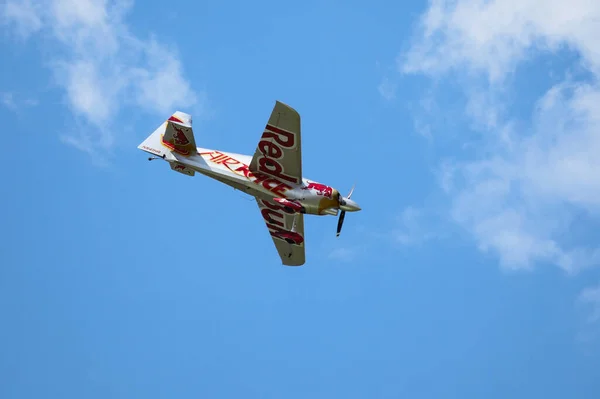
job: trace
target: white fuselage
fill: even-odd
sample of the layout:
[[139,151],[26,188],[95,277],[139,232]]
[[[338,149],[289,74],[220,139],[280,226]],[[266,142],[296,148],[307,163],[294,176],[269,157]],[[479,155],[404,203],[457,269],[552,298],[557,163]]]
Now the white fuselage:
[[303,208],[303,213],[317,215],[338,215],[338,191],[330,187],[302,177],[302,184],[298,185],[263,174],[250,172],[249,168],[252,158],[251,156],[202,148],[197,148],[197,154],[182,156],[172,152],[164,159],[170,162],[173,169],[185,174],[191,170],[212,178],[250,195],[264,200],[285,199],[301,204]]

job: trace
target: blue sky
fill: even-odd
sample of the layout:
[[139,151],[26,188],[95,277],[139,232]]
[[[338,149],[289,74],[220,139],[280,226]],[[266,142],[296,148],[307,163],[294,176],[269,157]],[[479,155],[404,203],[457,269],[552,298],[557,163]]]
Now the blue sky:
[[[465,398],[597,398],[600,387],[600,250],[598,245],[600,117],[599,5],[589,1],[476,0],[390,2],[305,1],[298,5],[279,2],[218,2],[212,3],[69,0],[4,0],[1,4],[0,116],[4,121],[5,151],[0,159],[3,175],[0,287],[0,398],[170,398],[174,397],[321,398]],[[306,220],[307,264],[300,268],[283,268],[253,200],[205,177],[176,175],[164,163],[149,163],[136,146],[176,109],[193,114],[197,145],[251,155],[276,98],[296,108],[302,114],[304,175],[346,191],[356,182],[355,198],[364,210],[347,216],[341,238],[335,239],[336,218],[315,216]]]

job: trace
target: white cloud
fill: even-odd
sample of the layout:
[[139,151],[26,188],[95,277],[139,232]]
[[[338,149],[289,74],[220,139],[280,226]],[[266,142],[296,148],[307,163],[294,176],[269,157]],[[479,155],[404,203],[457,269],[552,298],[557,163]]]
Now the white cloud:
[[395,238],[397,242],[405,246],[418,245],[436,237],[436,234],[433,233],[431,229],[431,223],[427,221],[423,211],[412,207],[407,207],[402,212],[399,218],[399,227],[395,232]]
[[328,258],[340,261],[344,261],[346,262],[354,260],[357,255],[356,249],[349,248],[343,247],[339,247],[341,248],[336,248],[331,251]]
[[2,23],[8,25],[13,25],[16,32],[21,38],[26,38],[40,30],[42,26],[42,22],[40,16],[41,11],[37,3],[33,4],[31,0],[22,0],[20,1],[8,0],[0,8],[0,14],[2,17]]
[[[562,1],[507,0],[497,1],[455,0],[433,0],[422,18],[412,48],[399,58],[401,71],[406,74],[421,73],[438,80],[446,75],[458,80],[466,96],[464,112],[471,122],[471,128],[483,133],[471,158],[467,160],[443,162],[442,187],[450,197],[451,214],[454,220],[473,234],[481,250],[495,252],[506,268],[529,268],[538,263],[552,263],[570,272],[600,263],[598,244],[572,233],[584,222],[589,226],[597,226],[600,213],[600,119],[600,34],[600,2],[588,0]],[[577,80],[569,77],[547,89],[531,113],[531,123],[524,125],[522,119],[508,113],[510,106],[507,93],[522,94],[519,87],[510,84],[518,67],[542,52],[557,57],[566,49],[579,56],[579,63],[569,67],[586,69],[591,79]]]
[[9,92],[0,92],[0,103],[5,107],[12,111],[19,111],[20,108],[29,107],[37,105],[37,100],[30,98],[18,98],[20,97],[17,93]]
[[382,82],[378,87],[378,90],[381,96],[385,99],[389,101],[395,99],[396,84],[393,82],[388,78],[384,78]]
[[501,80],[508,74],[514,71],[518,63],[535,55],[531,50],[552,52],[562,47],[568,47],[580,53],[594,71],[598,73],[600,64],[600,43],[597,39],[600,29],[597,21],[600,17],[600,3],[594,0],[575,0],[568,2],[561,0],[490,0],[432,0],[428,9],[421,19],[416,41],[411,49],[401,59],[401,66],[404,72],[424,72],[430,74],[440,74],[452,69],[465,67],[475,72],[484,72],[493,83]]
[[596,323],[600,322],[600,284],[595,287],[588,287],[582,291],[579,297],[579,302],[583,304],[591,306],[591,311],[587,319],[588,323]]
[[14,98],[13,93],[9,92],[2,92],[0,97],[1,99],[2,104],[6,107],[12,110],[13,110],[17,107],[16,106]]
[[[519,136],[512,134],[508,145],[498,146],[495,155],[454,165],[454,171],[444,176],[452,182],[448,192],[453,198],[452,213],[455,220],[473,231],[483,250],[493,249],[498,253],[504,266],[513,268],[530,267],[538,261],[555,263],[570,272],[592,265],[600,260],[598,250],[581,243],[566,244],[567,240],[560,238],[573,228],[575,213],[586,212],[591,218],[600,214],[600,180],[597,175],[600,163],[595,155],[600,149],[600,124],[595,115],[600,111],[600,104],[590,100],[589,95],[598,95],[596,88],[579,84],[571,94],[569,85],[555,86],[540,100],[531,131]],[[503,129],[497,129],[498,139],[504,140]]]
[[187,108],[197,105],[199,98],[183,75],[183,70],[176,51],[152,38],[142,39],[132,34],[125,22],[124,17],[134,4],[128,0],[58,0],[17,2],[10,0],[4,8],[12,11],[4,16],[20,32],[41,32],[48,35],[59,47],[53,53],[58,55],[51,62],[58,85],[64,89],[68,107],[85,124],[85,129],[77,129],[77,134],[64,137],[65,141],[87,151],[112,148],[115,142],[111,126],[126,106],[135,106],[147,111],[167,115],[179,108]]

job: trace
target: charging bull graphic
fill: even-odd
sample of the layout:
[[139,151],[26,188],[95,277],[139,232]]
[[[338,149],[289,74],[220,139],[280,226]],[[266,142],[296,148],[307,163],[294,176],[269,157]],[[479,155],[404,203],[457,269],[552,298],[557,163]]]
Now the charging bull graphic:
[[162,144],[171,150],[181,155],[188,156],[196,150],[195,143],[192,131],[189,127],[183,127],[172,122],[169,122],[165,131],[161,139]]
[[317,195],[321,195],[328,198],[332,198],[333,189],[330,187],[326,185],[318,183],[312,182],[307,185],[307,186],[303,187],[304,190],[308,190],[313,189],[317,192]]
[[179,128],[173,124],[172,126],[175,132],[173,134],[173,140],[175,145],[180,146],[184,146],[190,143],[189,142],[189,141],[184,133],[182,129]]

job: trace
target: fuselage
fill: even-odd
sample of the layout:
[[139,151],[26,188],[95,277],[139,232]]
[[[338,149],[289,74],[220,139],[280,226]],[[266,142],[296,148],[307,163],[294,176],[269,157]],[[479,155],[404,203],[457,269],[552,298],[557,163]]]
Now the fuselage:
[[[249,170],[252,156],[203,148],[197,148],[197,154],[186,156],[179,156],[173,153],[175,160],[166,159],[172,163],[172,168],[178,171],[178,167],[190,169],[219,181],[249,195],[266,200],[275,200],[282,205],[301,213],[316,215],[337,215],[339,210],[339,191],[331,187],[303,177],[302,184],[296,184],[261,173],[254,173]],[[361,209],[356,205],[357,210]]]

